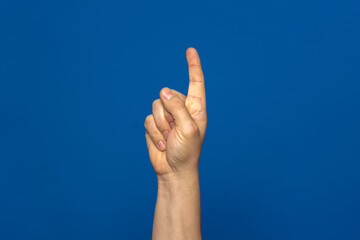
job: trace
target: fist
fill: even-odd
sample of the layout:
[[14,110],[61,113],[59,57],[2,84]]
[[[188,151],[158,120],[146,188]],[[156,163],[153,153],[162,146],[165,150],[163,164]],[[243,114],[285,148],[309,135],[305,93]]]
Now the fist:
[[164,88],[160,91],[160,99],[155,100],[152,105],[152,114],[147,116],[144,123],[146,130],[145,136],[150,159],[155,171],[158,176],[165,176],[173,174],[180,174],[188,172],[197,171],[198,167],[201,150],[205,135],[207,123],[206,104],[204,78],[198,53],[194,48],[190,48],[186,51],[189,73],[189,84],[187,97],[174,89]]

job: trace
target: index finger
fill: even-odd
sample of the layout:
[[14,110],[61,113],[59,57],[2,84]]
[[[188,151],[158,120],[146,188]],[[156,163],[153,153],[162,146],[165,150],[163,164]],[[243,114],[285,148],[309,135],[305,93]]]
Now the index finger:
[[205,109],[206,101],[205,90],[204,77],[203,73],[199,56],[195,48],[188,48],[186,52],[187,62],[188,62],[189,76],[189,80],[188,95],[189,97],[200,98],[202,104],[201,104]]

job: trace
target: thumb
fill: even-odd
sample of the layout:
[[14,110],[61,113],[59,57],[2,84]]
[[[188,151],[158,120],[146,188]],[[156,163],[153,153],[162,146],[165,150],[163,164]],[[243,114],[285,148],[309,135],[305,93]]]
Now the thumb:
[[179,130],[185,134],[186,133],[195,129],[197,125],[196,124],[188,111],[184,101],[174,92],[170,89],[166,87],[160,91],[160,98],[166,111],[168,111],[173,116],[176,126]]

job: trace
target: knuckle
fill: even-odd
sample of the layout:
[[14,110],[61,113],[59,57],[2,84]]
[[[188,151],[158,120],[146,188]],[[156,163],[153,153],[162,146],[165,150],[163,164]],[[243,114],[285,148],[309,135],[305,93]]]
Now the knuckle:
[[198,82],[202,83],[203,82],[203,78],[202,78],[201,74],[193,74],[190,78],[190,79],[189,81],[193,83],[198,83]]
[[181,111],[185,109],[186,107],[185,103],[181,101],[174,101],[174,108]]
[[196,136],[200,134],[200,131],[196,123],[194,122],[192,122],[188,124],[186,128],[186,134],[190,135],[191,136]]
[[158,130],[162,132],[168,129],[167,125],[169,125],[166,120],[165,120],[162,118],[158,119],[155,119],[155,123],[157,128],[158,128]]
[[145,119],[144,124],[145,128],[148,128],[149,125],[152,120],[153,117],[151,113],[150,115],[148,115]]
[[160,99],[157,99],[153,101],[152,106],[153,110],[156,109],[157,105],[158,106]]

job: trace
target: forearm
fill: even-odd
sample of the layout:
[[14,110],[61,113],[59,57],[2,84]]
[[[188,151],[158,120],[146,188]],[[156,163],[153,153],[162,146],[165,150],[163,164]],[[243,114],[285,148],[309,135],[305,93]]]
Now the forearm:
[[197,240],[201,239],[200,208],[200,189],[198,171],[181,177],[177,176],[172,176],[166,179],[166,180],[158,176],[158,192],[154,218],[153,231],[153,240],[178,240],[186,239]]

